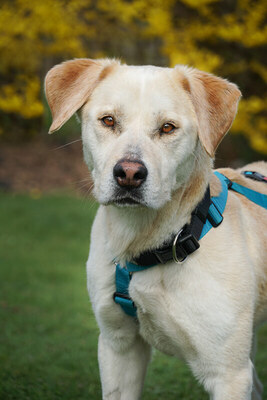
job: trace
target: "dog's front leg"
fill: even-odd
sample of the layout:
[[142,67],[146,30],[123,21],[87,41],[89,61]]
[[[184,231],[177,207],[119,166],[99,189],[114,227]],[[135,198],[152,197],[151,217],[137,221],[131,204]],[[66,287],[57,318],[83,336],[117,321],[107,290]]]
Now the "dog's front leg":
[[103,395],[103,399],[108,400],[137,400],[140,398],[146,370],[150,356],[150,346],[139,336],[139,326],[137,322],[133,317],[126,315],[119,305],[113,301],[113,295],[116,290],[115,281],[115,264],[111,261],[114,257],[114,254],[110,253],[106,242],[108,241],[103,232],[103,227],[106,226],[106,222],[103,218],[103,208],[100,207],[97,214],[92,230],[90,255],[87,264],[87,280],[88,288],[93,308],[100,331],[98,354]]
[[140,399],[144,381],[146,370],[150,357],[150,346],[138,335],[135,340],[128,349],[121,351],[115,348],[110,341],[100,334],[99,338],[98,355],[102,387],[103,399],[106,400],[136,400]]
[[211,390],[211,400],[252,400],[252,380],[253,382],[252,374],[253,374],[252,370],[253,366],[250,360],[249,360],[246,366],[245,366],[239,370],[229,370],[228,374],[223,374],[214,379],[214,383],[213,390]]

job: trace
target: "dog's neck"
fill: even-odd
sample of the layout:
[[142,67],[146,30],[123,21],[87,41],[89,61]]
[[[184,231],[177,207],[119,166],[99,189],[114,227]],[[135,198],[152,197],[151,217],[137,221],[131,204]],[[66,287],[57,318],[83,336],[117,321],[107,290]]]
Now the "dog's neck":
[[212,160],[209,159],[205,168],[200,171],[196,164],[186,184],[177,189],[173,194],[171,201],[167,202],[163,207],[157,210],[139,207],[132,208],[128,207],[120,208],[111,205],[105,206],[103,210],[105,219],[106,233],[110,250],[114,256],[121,260],[130,260],[146,250],[159,247],[175,233],[177,233],[184,225],[190,221],[192,212],[204,196],[207,186],[210,181],[212,174]]

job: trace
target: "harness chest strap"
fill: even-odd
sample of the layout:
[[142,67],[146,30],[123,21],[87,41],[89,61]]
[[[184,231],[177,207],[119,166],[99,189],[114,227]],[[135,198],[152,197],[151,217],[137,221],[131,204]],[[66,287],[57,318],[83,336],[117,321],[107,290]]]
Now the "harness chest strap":
[[[221,193],[217,196],[210,198],[209,187],[207,190],[203,199],[193,212],[190,224],[185,226],[169,243],[160,248],[142,254],[132,262],[126,262],[125,267],[116,262],[116,269],[115,275],[116,283],[116,291],[113,297],[114,301],[119,304],[126,314],[136,317],[136,308],[133,301],[129,296],[129,285],[133,272],[143,271],[159,264],[164,264],[172,259],[178,263],[182,262],[199,247],[198,241],[208,233],[211,228],[219,226],[223,219],[223,215],[227,201],[228,193],[228,189],[233,190],[245,196],[258,205],[267,209],[267,195],[255,191],[233,182],[223,175],[216,171],[214,173],[219,179],[221,183],[222,189]],[[251,177],[248,173],[244,176]],[[251,171],[245,171],[246,173]]]

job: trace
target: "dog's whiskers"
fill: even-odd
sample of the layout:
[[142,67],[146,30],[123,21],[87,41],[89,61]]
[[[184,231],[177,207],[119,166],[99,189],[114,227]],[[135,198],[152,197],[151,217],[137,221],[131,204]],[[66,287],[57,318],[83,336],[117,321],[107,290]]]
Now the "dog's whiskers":
[[80,139],[78,139],[68,143],[55,148],[52,150],[55,151],[61,149],[77,142],[78,142],[82,141],[81,137]]
[[[91,189],[93,186],[93,184],[88,181],[80,185],[77,185],[77,186],[79,190],[86,188],[88,188],[88,190],[92,190]],[[89,188],[88,186],[89,183]]]

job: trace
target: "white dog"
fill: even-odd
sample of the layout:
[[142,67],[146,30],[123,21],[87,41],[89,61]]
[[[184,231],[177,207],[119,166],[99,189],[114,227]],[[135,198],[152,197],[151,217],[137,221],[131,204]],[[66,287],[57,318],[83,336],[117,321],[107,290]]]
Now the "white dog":
[[[230,189],[222,221],[218,228],[212,227],[200,241],[200,247],[179,265],[173,260],[161,263],[160,256],[156,266],[128,274],[126,267],[154,249],[160,249],[175,240],[173,257],[178,261],[184,259],[176,254],[176,241],[181,239],[177,234],[185,225],[189,226],[197,206],[206,195],[208,184],[213,197],[221,195],[223,185],[212,170],[215,150],[233,122],[241,92],[234,84],[209,74],[182,66],[173,69],[150,66],[127,66],[113,60],[76,59],[56,66],[46,76],[46,95],[54,118],[49,132],[57,130],[78,110],[81,119],[84,157],[93,177],[95,195],[100,204],[93,226],[90,254],[87,266],[88,288],[100,331],[98,352],[103,395],[104,400],[136,400],[140,398],[152,346],[167,354],[183,358],[190,366],[193,373],[214,400],[238,400],[261,399],[262,388],[253,365],[256,327],[267,319],[267,268],[266,263],[267,237],[266,233],[267,213],[265,209]],[[136,307],[137,317],[127,315],[122,307],[114,301],[116,267],[129,275],[129,296],[122,299]],[[245,178],[239,171],[219,170],[233,181],[267,195],[267,184]],[[267,176],[267,166],[264,162],[245,167]]]

